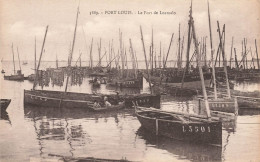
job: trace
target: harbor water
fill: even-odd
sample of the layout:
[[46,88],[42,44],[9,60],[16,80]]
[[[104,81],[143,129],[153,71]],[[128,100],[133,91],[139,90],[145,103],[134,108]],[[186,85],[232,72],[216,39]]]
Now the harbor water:
[[[33,107],[24,107],[23,98],[24,89],[28,90],[32,89],[33,83],[26,80],[22,82],[4,80],[1,73],[1,98],[8,98],[12,100],[5,114],[1,114],[0,127],[0,157],[1,161],[60,161],[64,157],[71,157],[75,158],[84,157],[89,157],[109,159],[126,159],[130,161],[225,161],[259,161],[260,157],[260,110],[239,110],[239,114],[235,121],[223,123],[222,136],[222,147],[206,145],[194,144],[182,141],[178,141],[153,135],[142,128],[134,113],[134,109],[129,109],[112,112],[100,113],[91,112],[81,109]],[[184,98],[169,96],[166,95],[161,97],[161,109],[168,111],[186,112],[195,114],[199,111],[194,98]],[[114,89],[103,84],[100,88],[94,89],[89,84],[90,78],[84,78],[81,85],[69,85],[68,91],[84,93],[101,93],[110,94],[120,90],[120,93],[149,93],[149,88],[144,78],[144,86],[142,90],[128,89]],[[235,89],[243,91],[250,91],[259,90],[259,83],[250,83],[242,82],[235,84]],[[34,72],[32,69],[33,65],[22,65],[22,70],[26,76]],[[12,62],[8,62],[3,64],[2,68],[6,70],[6,75],[12,73]],[[57,86],[51,84],[43,89],[47,90],[55,90],[64,91],[64,86]],[[43,67],[53,66],[55,62],[49,63],[43,62]],[[41,86],[36,89],[42,89]]]

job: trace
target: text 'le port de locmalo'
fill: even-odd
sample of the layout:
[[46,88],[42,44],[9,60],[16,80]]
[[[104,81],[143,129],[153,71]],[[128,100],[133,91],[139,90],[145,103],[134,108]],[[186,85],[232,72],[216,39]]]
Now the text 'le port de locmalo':
[[115,14],[122,15],[129,15],[133,14],[144,15],[174,15],[177,13],[173,11],[139,11],[135,12],[122,10],[123,11],[119,11],[115,10],[113,11],[103,11],[105,12],[92,11],[91,10],[90,15],[97,15],[101,14],[112,15],[117,15]]

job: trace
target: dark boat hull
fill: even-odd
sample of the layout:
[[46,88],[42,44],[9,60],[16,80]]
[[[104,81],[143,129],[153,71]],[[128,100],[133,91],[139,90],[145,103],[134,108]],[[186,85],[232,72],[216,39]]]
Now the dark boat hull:
[[108,85],[122,88],[142,88],[143,86],[143,77],[140,77],[136,79],[128,79],[122,80],[118,79],[120,80],[113,79],[108,82]]
[[56,91],[36,90],[24,90],[24,105],[33,105],[47,107],[59,107],[80,108],[90,108],[90,107],[94,102],[95,101],[103,102],[103,98],[107,95],[109,102],[113,104],[117,104],[118,100],[124,100],[125,102],[125,106],[127,107],[131,107],[133,106],[133,102],[137,102],[139,106],[150,107],[152,106],[158,108],[160,107],[160,96],[158,95],[141,94],[139,95],[108,95],[96,94],[98,95],[90,94],[79,93],[67,92],[68,93]]
[[157,132],[159,136],[164,136],[170,138],[197,143],[207,143],[220,146],[221,144],[222,146],[222,123],[220,122],[195,122],[185,123],[178,121],[163,120],[163,119],[150,118],[142,115],[143,114],[136,113],[139,120],[142,126],[143,127],[147,130],[155,134]]
[[[158,84],[163,83],[161,84],[177,87],[182,87],[182,80],[180,80],[180,77],[175,80],[169,80],[171,79],[166,80],[166,78],[161,79],[161,77],[159,77],[151,76],[151,82],[154,84]],[[200,78],[197,78],[197,76],[194,76],[194,79],[191,78],[187,79],[184,80],[183,88],[196,89],[201,89],[201,83]],[[210,86],[210,80],[209,76],[204,74],[204,76],[208,76],[204,78],[205,82],[205,86]],[[147,80],[148,82],[148,79]]]
[[16,75],[4,76],[4,79],[7,80],[19,81],[23,81],[24,79],[24,75],[22,74],[20,75]]
[[0,104],[1,110],[2,111],[6,111],[6,110],[9,105],[11,101],[11,99],[0,99],[1,105]]

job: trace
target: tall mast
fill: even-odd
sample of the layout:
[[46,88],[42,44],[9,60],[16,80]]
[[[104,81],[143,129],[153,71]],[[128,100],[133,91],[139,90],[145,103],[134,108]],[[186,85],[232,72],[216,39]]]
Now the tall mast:
[[160,43],[160,49],[159,62],[159,68],[161,68],[161,41]]
[[205,63],[204,63],[207,68],[207,49],[206,51],[207,47],[207,37],[203,38],[205,39],[204,44],[204,54],[205,58],[204,59]]
[[214,91],[214,98],[217,99],[217,95],[216,82],[215,70],[214,57],[213,43],[212,38],[211,23],[210,14],[209,5],[209,1],[208,3],[208,17],[209,23],[210,39],[211,54],[212,70],[213,81]]
[[[78,7],[76,19],[76,22],[74,32],[73,40],[71,52],[70,54],[69,65],[68,66],[70,70],[71,68],[71,64],[74,48],[76,36],[77,24],[78,21],[79,7]],[[69,74],[66,81],[65,92],[67,92],[68,82],[69,78]]]
[[12,48],[13,60],[14,71],[14,75],[16,73],[15,66],[14,55],[13,46],[13,42],[12,44]]
[[184,36],[183,36],[181,49],[180,62],[180,68],[182,68],[182,60],[184,48]]
[[99,48],[98,52],[99,50],[99,64],[101,67],[101,47],[102,49],[101,44],[101,37],[100,39]]
[[90,49],[90,67],[92,70],[93,66],[93,60],[92,53],[93,41],[93,37],[92,39]]
[[183,70],[182,81],[181,88],[183,88],[184,83],[185,73],[188,72],[189,66],[189,55],[190,51],[191,39],[192,37],[191,36],[192,30],[191,32],[191,28],[192,12],[192,2],[191,0],[191,5],[189,13],[189,18],[190,18],[188,22],[189,27],[188,28],[188,38],[187,47],[186,60],[186,64],[184,72]]
[[36,76],[36,35],[35,37],[35,56],[34,60],[35,58],[34,62],[35,66],[34,64],[35,74]]
[[255,38],[255,45],[256,51],[257,61],[258,69],[260,69],[259,61],[257,47],[257,43]]
[[21,72],[21,67],[20,62],[19,51],[17,46],[18,59],[19,63],[19,68]]
[[140,26],[141,39],[142,41],[143,48],[145,60],[147,73],[148,77],[149,85],[151,93],[153,93],[152,90],[150,78],[150,75],[148,67],[148,62],[147,61],[145,47],[143,37],[142,31],[142,27]]
[[157,61],[156,56],[157,58],[156,53],[156,49],[155,47],[154,54],[154,60],[155,66],[154,66],[156,70],[157,66]]
[[233,45],[233,36],[232,39],[231,49],[230,62],[230,69],[232,65],[231,66],[232,61],[232,57]]
[[108,51],[109,57],[108,55],[109,59],[108,57],[108,62],[112,61],[111,60],[111,48],[110,39],[109,41],[109,47]]
[[56,69],[58,69],[58,62],[57,53],[56,56]]
[[[192,2],[191,4],[189,18],[190,16],[190,20],[188,22],[189,27],[188,30],[188,38],[187,47],[186,62],[186,70],[184,70],[188,72],[189,66],[189,54],[190,50],[191,38],[191,23],[192,9]],[[184,74],[185,76],[185,73]]]
[[121,77],[125,76],[124,75],[124,57],[123,53],[122,40],[122,33],[119,28],[119,37],[120,49],[121,63],[122,67],[121,68]]
[[111,57],[110,55],[111,58],[110,59],[111,64],[110,65],[110,69],[112,66],[112,61],[111,61],[113,57],[113,53],[112,55],[113,49],[113,38],[112,40],[110,50],[111,55],[110,53]]
[[41,60],[44,47],[47,34],[48,30],[48,26],[47,25],[44,38],[41,51],[40,56],[38,63],[37,69],[36,70],[36,74],[33,86],[33,89],[34,91],[37,83],[38,77],[38,72],[40,65]]
[[174,34],[173,32],[172,34],[169,46],[167,54],[165,59],[164,62],[163,68],[166,68],[166,65],[169,53],[171,46]]
[[[229,83],[228,77],[227,70],[226,66],[227,62],[225,58],[225,51],[223,47],[222,39],[219,26],[219,22],[217,20],[218,30],[220,42],[221,47],[220,45],[220,47],[222,51],[220,52],[222,52],[223,62],[224,70],[226,79],[226,83],[227,89],[228,98],[231,98]],[[224,32],[225,30],[225,25],[224,23],[223,30]]]
[[151,73],[153,73],[153,61],[154,63],[153,52],[154,52],[153,49],[154,48],[153,45],[154,47],[153,42],[153,27],[152,30],[152,36],[151,49]]
[[235,65],[237,66],[235,66],[238,70],[239,68],[239,66],[237,58],[236,49],[237,48],[234,48],[235,60]]
[[[206,90],[205,85],[203,73],[201,66],[201,62],[200,59],[198,45],[199,47],[198,42],[196,36],[194,23],[192,15],[190,13],[190,21],[192,26],[193,40],[194,38],[195,49],[197,56],[198,65],[200,76],[201,81],[202,85],[203,96],[204,96],[206,110],[208,118],[211,118],[211,115],[209,107],[208,99]],[[192,9],[192,4],[191,6],[191,11]]]
[[[252,63],[254,68],[255,68],[254,59],[251,48],[250,46],[250,51],[252,60],[251,65]],[[252,65],[251,66],[252,68]]]
[[245,68],[248,69],[247,62],[247,48],[246,47],[247,41],[244,37],[244,52],[245,64]]
[[243,68],[245,69],[244,55],[244,50],[243,49],[244,45],[243,44],[243,39],[242,41],[242,50],[241,57],[242,59],[241,60],[243,64]]
[[81,68],[81,54],[83,53],[80,53],[79,62],[80,65],[79,65]]
[[134,74],[135,78],[137,78],[137,74],[136,67],[135,58],[133,49],[131,39],[129,39],[130,47],[130,52],[132,56],[132,66],[134,70]]
[[177,65],[178,69],[180,69],[181,68],[180,63],[180,52],[181,44],[180,31],[180,22],[179,25],[179,32],[178,45],[178,52]]

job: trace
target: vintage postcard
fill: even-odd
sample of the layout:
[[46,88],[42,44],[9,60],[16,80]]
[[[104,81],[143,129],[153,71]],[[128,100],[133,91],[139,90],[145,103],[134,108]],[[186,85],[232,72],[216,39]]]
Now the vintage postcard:
[[0,162],[79,161],[117,162],[138,161],[152,162],[205,161],[239,162],[260,160],[260,49],[260,0],[136,0],[0,0],[0,99],[1,103],[0,124]]

